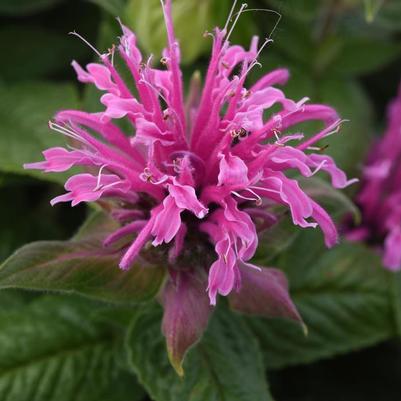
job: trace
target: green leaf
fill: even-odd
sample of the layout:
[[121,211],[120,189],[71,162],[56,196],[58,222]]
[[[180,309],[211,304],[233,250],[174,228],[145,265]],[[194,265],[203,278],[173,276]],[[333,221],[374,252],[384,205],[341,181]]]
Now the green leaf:
[[323,246],[315,245],[323,242],[313,230],[302,234],[278,261],[277,266],[283,268],[290,281],[291,294],[309,330],[308,336],[304,337],[297,326],[290,321],[268,320],[249,318],[248,322],[262,343],[267,366],[271,369],[278,369],[291,365],[308,363],[368,346],[389,338],[395,334],[392,300],[390,295],[391,283],[391,274],[383,269],[378,255],[360,245],[344,243],[331,250],[325,250]]
[[365,12],[365,17],[368,23],[372,22],[375,18],[380,9],[383,5],[384,4],[384,0],[364,0]]
[[[376,14],[372,24],[374,24],[383,29],[394,30],[401,30],[401,4],[399,0],[386,0],[380,8]],[[376,0],[377,3],[381,0]]]
[[0,400],[5,401],[80,401],[103,400],[111,401],[140,400],[143,396],[143,392],[137,384],[134,377],[130,376],[122,367],[123,363],[118,359],[118,352],[121,348],[122,331],[118,327],[97,319],[96,313],[99,309],[98,305],[78,298],[66,297],[44,296],[25,306],[0,312]]
[[[221,0],[217,1],[211,0],[174,0],[172,8],[175,32],[180,44],[182,62],[187,64],[193,61],[202,54],[206,53],[211,47],[212,40],[209,36],[204,36],[205,30],[210,32],[217,26],[223,26],[233,3],[229,0]],[[160,0],[129,0],[124,18],[137,35],[140,44],[146,52],[160,57],[162,51],[167,45],[165,27]],[[254,24],[251,13],[245,13],[233,32],[233,40],[242,42],[250,40],[255,31]]]
[[312,21],[320,12],[320,7],[323,3],[318,0],[265,0],[264,2],[269,6],[271,6],[282,14],[284,18],[291,18],[299,20],[305,23]]
[[363,159],[367,151],[371,144],[373,120],[373,112],[371,103],[364,90],[360,84],[354,80],[338,79],[325,79],[317,88],[318,96],[312,100],[315,102],[327,104],[335,108],[339,114],[341,118],[348,120],[342,126],[340,132],[325,139],[322,143],[329,145],[326,152],[333,157],[339,167],[343,169],[351,176],[360,176],[360,168],[359,161]]
[[122,271],[117,265],[122,254],[116,251],[104,249],[102,242],[106,235],[116,228],[115,223],[103,215],[99,214],[91,218],[88,224],[72,239],[68,241],[47,241],[35,242],[22,247],[7,259],[0,268],[0,288],[17,288],[48,291],[72,292],[102,300],[116,302],[138,302],[150,299],[157,293],[163,280],[165,270],[163,266],[154,266],[140,257],[129,271]]
[[0,170],[8,172],[30,175],[59,182],[64,182],[64,174],[46,174],[31,170],[23,170],[23,163],[41,160],[42,156],[41,152],[50,146],[61,146],[65,144],[65,140],[62,136],[49,130],[47,124],[57,110],[77,107],[77,92],[75,87],[69,84],[57,84],[42,82],[32,82],[10,85],[0,85],[0,119],[1,123],[0,138]]
[[[88,51],[80,42],[66,33],[62,34],[55,31],[38,26],[31,26],[27,24],[24,26],[9,25],[0,27],[0,36],[2,40],[0,43],[0,53],[8,55],[2,59],[0,66],[0,76],[5,80],[25,80],[45,78],[62,70],[68,68],[72,57],[79,59],[86,55]],[[17,45],[15,45],[24,43],[24,46]],[[26,63],[29,59],[29,65]]]
[[33,14],[55,6],[64,0],[34,0],[36,1],[28,0],[2,0],[0,3],[0,14],[11,16],[21,16]]
[[286,251],[290,245],[294,242],[300,233],[300,229],[294,225],[289,214],[285,213],[279,221],[270,228],[264,231],[260,236],[257,250],[253,260],[256,265],[271,266],[271,262],[281,253]]
[[265,401],[272,400],[267,388],[260,350],[255,339],[240,317],[223,310],[216,312],[203,339],[189,354],[184,363],[185,377],[181,378],[175,373],[168,360],[165,349],[165,342],[160,331],[161,312],[159,308],[137,315],[128,331],[126,344],[130,363],[140,382],[155,401],[175,401],[179,400],[192,401]]
[[115,17],[118,16],[122,16],[127,2],[126,0],[88,0],[91,2],[98,5],[111,14]]
[[370,37],[355,38],[345,37],[341,42],[341,47],[335,57],[326,69],[324,73],[330,75],[361,75],[370,73],[398,58],[401,52],[401,45],[390,40],[378,39]]
[[[183,60],[188,63],[193,60],[209,46],[209,41],[202,36],[205,30],[213,28],[208,22],[210,15],[212,6],[212,2],[208,0],[200,2],[192,0],[179,0],[174,2],[173,9],[174,24],[177,32],[177,36],[180,40]],[[128,5],[126,16],[128,23],[135,31],[141,44],[148,53],[152,53],[160,56],[161,52],[166,45],[166,37],[165,28],[162,11],[159,0],[131,0]]]
[[391,292],[394,308],[395,319],[397,331],[398,336],[401,336],[401,272],[394,272],[392,278],[393,278],[392,283],[392,292]]

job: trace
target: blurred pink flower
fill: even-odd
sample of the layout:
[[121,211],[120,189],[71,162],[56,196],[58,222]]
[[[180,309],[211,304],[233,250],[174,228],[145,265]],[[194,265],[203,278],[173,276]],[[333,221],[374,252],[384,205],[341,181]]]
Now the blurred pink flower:
[[364,168],[363,175],[362,188],[357,197],[357,201],[362,211],[362,222],[361,226],[347,233],[350,240],[364,240],[373,243],[379,243],[383,256],[382,260],[385,267],[391,270],[396,271],[401,269],[401,85],[398,95],[390,104],[388,110],[388,125],[383,137],[376,141],[373,145]]

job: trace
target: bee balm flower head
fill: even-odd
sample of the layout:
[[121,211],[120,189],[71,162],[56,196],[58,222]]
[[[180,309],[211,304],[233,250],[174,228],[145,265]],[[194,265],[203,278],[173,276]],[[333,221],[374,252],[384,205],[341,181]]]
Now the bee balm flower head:
[[[269,40],[258,47],[258,38],[254,36],[249,49],[229,44],[232,28],[215,29],[212,35],[213,47],[202,90],[199,75],[195,75],[186,101],[184,101],[179,45],[174,35],[171,13],[171,1],[162,2],[168,38],[168,45],[161,60],[161,68],[153,67],[151,58],[145,60],[137,47],[135,35],[125,25],[117,50],[132,75],[126,82],[113,65],[114,48],[107,54],[99,54],[101,63],[91,63],[85,69],[73,62],[73,66],[81,82],[92,84],[105,93],[100,98],[105,110],[97,113],[69,110],[59,111],[50,127],[72,139],[70,148],[52,148],[43,152],[45,161],[24,166],[51,172],[65,171],[74,166],[83,167],[87,172],[72,176],[65,184],[67,193],[52,200],[52,204],[68,201],[75,205],[81,202],[108,202],[112,216],[121,223],[121,228],[105,239],[104,246],[108,246],[131,234],[135,237],[125,248],[120,263],[120,269],[129,269],[138,255],[148,243],[161,249],[170,276],[161,296],[165,310],[163,328],[169,346],[170,358],[179,372],[182,358],[186,350],[200,335],[207,323],[211,305],[215,305],[218,294],[230,297],[230,304],[237,310],[269,316],[285,316],[297,320],[301,319],[289,297],[286,279],[279,270],[260,267],[249,263],[258,246],[258,231],[273,224],[276,220],[271,207],[281,205],[289,210],[294,224],[304,228],[320,226],[328,247],[337,242],[336,228],[326,211],[302,190],[297,180],[286,176],[287,171],[296,170],[307,178],[320,170],[330,174],[333,187],[342,188],[351,183],[328,155],[310,152],[312,145],[338,130],[341,122],[333,109],[325,105],[307,104],[307,98],[296,101],[289,99],[275,86],[285,84],[288,78],[288,70],[280,69],[268,73],[250,87],[246,83],[247,75],[256,64],[259,53]],[[310,120],[322,121],[322,130],[311,137],[305,139],[302,133],[287,133],[297,124]],[[129,122],[129,129],[124,131],[116,124],[121,118]],[[268,113],[274,105],[280,111]]]

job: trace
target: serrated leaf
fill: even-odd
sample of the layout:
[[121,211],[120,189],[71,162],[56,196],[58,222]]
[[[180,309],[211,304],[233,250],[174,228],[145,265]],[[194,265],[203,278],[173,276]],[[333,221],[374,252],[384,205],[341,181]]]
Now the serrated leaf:
[[1,122],[0,139],[0,170],[13,173],[26,174],[54,181],[63,182],[65,177],[60,174],[47,174],[39,173],[33,170],[24,170],[22,166],[25,163],[41,160],[41,152],[45,149],[52,146],[59,146],[65,144],[65,139],[60,135],[50,131],[47,125],[55,112],[62,108],[77,108],[77,89],[71,84],[58,84],[43,82],[30,82],[11,85],[0,85],[0,118]]
[[144,394],[131,375],[127,379],[127,373],[121,368],[117,356],[117,351],[120,347],[121,333],[113,326],[97,319],[95,313],[100,308],[95,304],[81,299],[49,296],[37,299],[28,305],[8,311],[0,311],[0,400],[5,401],[80,401],[103,400],[114,401],[127,400],[127,393],[131,400],[140,400]]
[[22,247],[6,260],[0,268],[0,288],[17,288],[48,291],[72,292],[107,301],[116,302],[138,302],[146,300],[154,296],[158,291],[164,276],[164,267],[152,265],[143,258],[139,258],[129,271],[123,271],[117,266],[121,256],[119,252],[108,250],[102,246],[102,241],[107,233],[116,228],[114,222],[100,214],[95,217],[80,231],[76,237],[68,241],[45,241],[35,242]]
[[211,320],[208,330],[199,344],[191,350],[184,364],[185,377],[181,378],[175,373],[168,360],[165,348],[165,342],[160,331],[161,310],[156,307],[136,317],[128,331],[126,344],[130,363],[139,380],[153,399],[157,401],[175,401],[179,400],[192,401],[265,401],[272,400],[267,388],[261,356],[257,342],[240,317],[223,310],[218,311]]
[[309,333],[307,337],[301,335],[296,325],[286,321],[270,321],[259,319],[247,319],[262,344],[267,366],[271,369],[278,369],[286,366],[307,363],[365,347],[389,338],[395,334],[395,326],[392,302],[390,295],[391,275],[381,267],[380,258],[373,252],[360,245],[344,243],[329,251],[315,245],[322,242],[316,237],[317,233],[309,231],[302,234],[277,263],[278,267],[283,268],[289,278],[292,296],[308,328]]

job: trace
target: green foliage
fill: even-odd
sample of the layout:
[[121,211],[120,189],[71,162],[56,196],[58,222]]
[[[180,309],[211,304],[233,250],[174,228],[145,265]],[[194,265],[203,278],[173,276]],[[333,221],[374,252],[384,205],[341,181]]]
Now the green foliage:
[[[325,250],[320,230],[295,228],[287,215],[262,237],[254,263],[282,268],[288,277],[292,295],[309,330],[307,337],[293,322],[245,317],[226,311],[224,302],[218,307],[203,338],[189,353],[184,365],[185,375],[181,380],[169,364],[160,328],[161,310],[148,300],[156,295],[164,279],[165,266],[150,266],[142,260],[125,273],[118,268],[118,250],[105,250],[100,243],[116,225],[100,214],[95,214],[71,240],[34,242],[19,249],[0,268],[0,399],[6,401],[120,401],[140,401],[146,395],[137,383],[135,375],[153,400],[160,401],[267,401],[272,399],[266,383],[265,367],[274,379],[280,369],[295,365],[305,365],[366,347],[401,335],[401,276],[383,270],[378,254],[360,245],[342,243],[332,250]],[[2,19],[0,48],[3,58],[0,67],[0,257],[1,261],[23,243],[39,238],[67,238],[75,224],[65,227],[70,215],[48,207],[48,199],[61,188],[32,178],[63,183],[66,175],[45,174],[22,169],[22,164],[40,160],[44,148],[66,144],[65,138],[50,131],[47,124],[57,110],[81,107],[96,111],[104,109],[99,100],[101,93],[88,86],[80,103],[80,86],[73,82],[69,62],[74,57],[84,65],[89,53],[87,46],[65,33],[76,29],[103,53],[121,34],[115,15],[135,31],[145,57],[154,52],[156,61],[166,41],[159,0],[89,0],[85,2],[70,2],[59,0],[2,0],[0,6]],[[250,0],[249,8],[268,8],[279,11],[283,17],[261,58],[263,69],[254,68],[255,76],[276,67],[289,67],[291,79],[284,89],[286,96],[298,99],[308,95],[312,102],[333,105],[346,121],[339,134],[323,140],[321,144],[351,176],[359,176],[363,160],[384,105],[394,93],[399,74],[401,15],[401,2],[397,0],[349,0],[329,1],[307,0]],[[202,33],[225,23],[232,0],[173,0],[175,21],[184,64],[184,79],[205,62],[212,41]],[[352,202],[321,179],[302,181],[302,186],[330,212],[340,225],[345,214],[353,214],[357,222],[359,214]],[[250,12],[242,15],[231,37],[232,42],[248,46],[251,35],[267,36],[274,13]],[[320,128],[312,124],[304,124],[306,136]],[[42,295],[39,291],[65,293],[56,295]],[[351,396],[344,387],[344,399]],[[36,290],[24,292],[12,288]],[[122,66],[115,57],[116,68]]]
[[123,271],[117,266],[121,256],[118,252],[105,250],[102,246],[102,241],[112,230],[116,228],[115,223],[100,214],[92,217],[88,224],[71,241],[45,241],[37,242],[24,246],[7,259],[0,268],[0,288],[14,288],[50,291],[72,292],[107,301],[118,302],[138,302],[152,298],[158,291],[163,279],[165,271],[164,266],[154,266],[141,259],[128,271]]
[[75,86],[68,84],[41,82],[29,82],[4,85],[0,85],[0,116],[1,124],[0,147],[0,170],[13,173],[26,174],[54,181],[64,182],[64,176],[56,174],[48,175],[31,170],[24,170],[22,164],[41,160],[41,152],[45,149],[52,146],[60,146],[65,144],[65,138],[49,130],[47,124],[57,110],[77,107],[78,100]]
[[0,15],[13,16],[23,16],[33,14],[47,9],[53,7],[59,3],[60,3],[64,0],[34,0],[36,1],[28,0],[2,0],[0,3]]
[[142,398],[143,392],[123,368],[124,362],[118,360],[118,351],[121,347],[122,333],[118,326],[106,323],[97,317],[100,306],[75,298],[45,296],[27,304],[1,310],[0,315],[0,399],[6,401],[66,401],[72,400],[80,401],[103,400],[113,401],[126,400],[136,401]]
[[[201,1],[193,0],[174,0],[173,16],[176,34],[180,42],[183,63],[189,63],[193,61],[211,47],[211,38],[203,35],[205,31],[211,31],[217,26],[223,26],[232,2],[229,0],[205,0]],[[167,44],[163,17],[160,5],[160,0],[130,0],[124,15],[129,27],[132,27],[137,34],[139,42],[147,53],[151,53],[159,57]],[[242,23],[238,26],[237,35],[242,41],[246,40],[252,36],[254,32],[254,28],[252,18],[248,15],[244,15]]]
[[[210,41],[203,37],[205,30],[214,28],[209,24],[211,16],[213,1],[208,0],[200,2],[191,0],[180,0],[175,2],[174,7],[174,20],[178,38],[181,39],[183,61],[189,62],[196,58],[201,52],[208,48]],[[167,45],[164,22],[159,0],[130,0],[127,10],[126,15],[128,23],[135,31],[138,35],[139,42],[147,52],[160,56],[163,49]],[[196,14],[196,18],[192,17]],[[191,40],[185,40],[187,38]]]
[[[50,74],[54,75],[69,66],[72,58],[80,59],[87,51],[81,42],[65,33],[58,33],[57,31],[35,25],[16,26],[14,25],[8,25],[0,27],[0,36],[2,39],[0,43],[0,53],[8,56],[2,58],[2,62],[0,65],[0,77],[6,80],[24,81],[32,79],[40,79],[45,78]],[[15,46],[16,43],[24,42],[24,46]],[[52,49],[51,54],[47,49]],[[29,62],[29,68],[26,67]]]
[[334,60],[328,60],[326,73],[330,75],[339,75],[352,76],[366,74],[371,72],[384,65],[388,64],[400,56],[401,50],[401,44],[384,39],[380,39],[369,37],[354,37],[346,38],[339,38],[337,42],[338,50],[334,55]]
[[396,334],[393,305],[391,296],[392,276],[382,268],[379,257],[369,250],[359,245],[344,243],[329,251],[324,249],[318,234],[310,231],[302,234],[297,239],[276,262],[276,266],[283,268],[287,275],[291,284],[291,293],[308,328],[308,335],[304,337],[300,335],[299,327],[291,322],[275,320],[269,321],[261,319],[247,318],[248,322],[261,341],[267,366],[271,369],[277,369],[290,365],[307,363],[371,345],[389,338]]
[[260,349],[254,337],[243,322],[241,318],[222,310],[216,312],[202,341],[195,349],[191,350],[184,364],[185,375],[183,379],[176,375],[167,358],[165,351],[165,343],[160,331],[160,310],[155,307],[149,307],[149,310],[139,314],[134,319],[128,332],[126,345],[130,363],[140,382],[145,388],[153,399],[157,401],[174,401],[178,400],[199,401],[267,401],[272,400],[266,385]]

